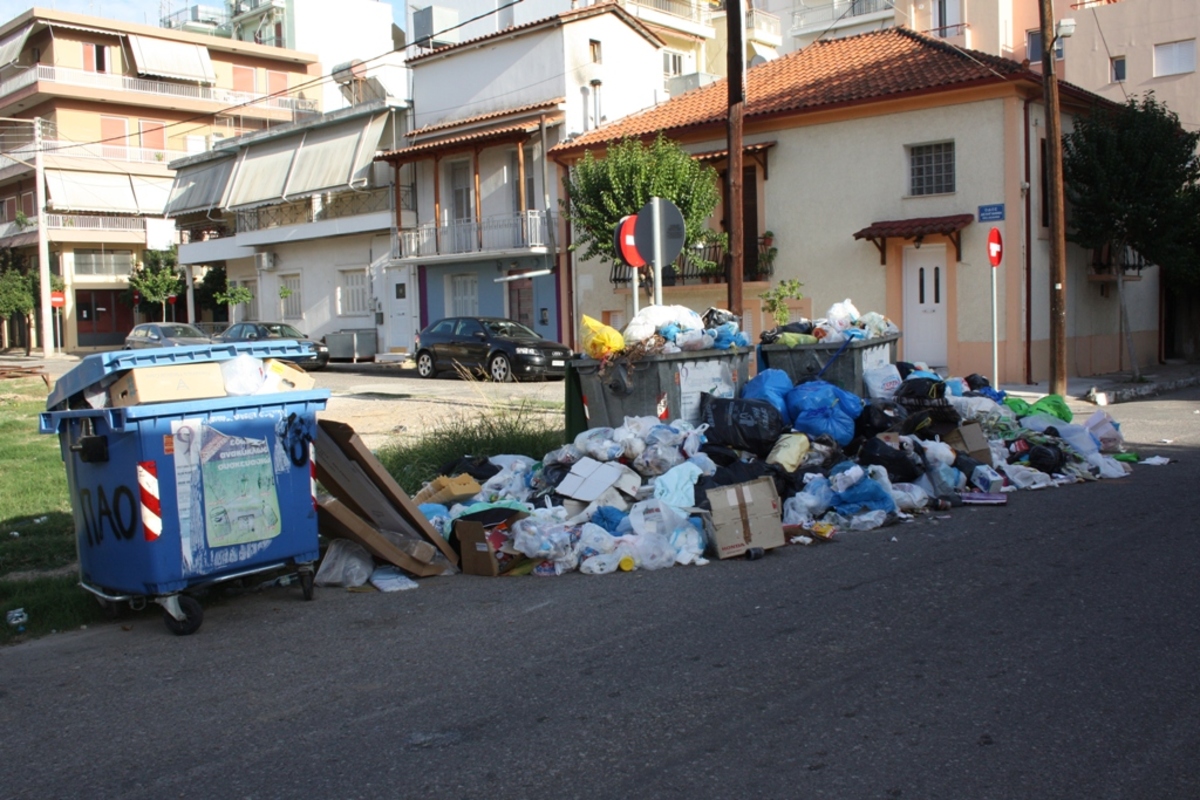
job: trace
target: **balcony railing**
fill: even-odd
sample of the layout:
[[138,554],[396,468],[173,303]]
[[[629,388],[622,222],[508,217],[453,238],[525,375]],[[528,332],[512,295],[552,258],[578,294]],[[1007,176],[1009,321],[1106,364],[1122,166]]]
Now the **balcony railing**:
[[793,12],[793,28],[804,28],[828,25],[840,20],[849,20],[856,17],[892,11],[894,6],[893,0],[834,0],[830,2],[821,3],[810,0],[801,0],[798,9]]
[[752,8],[746,12],[745,29],[748,35],[758,34],[773,37],[782,37],[781,22],[778,16],[761,10]]
[[[236,233],[250,232],[393,210],[393,187],[382,187],[366,191],[348,191],[330,195],[317,195],[294,202],[260,207],[236,212]],[[407,210],[412,210],[412,186],[402,186],[401,191],[401,204]]]
[[[50,156],[60,156],[99,159],[104,160],[167,165],[171,161],[188,155],[187,151],[171,149],[159,149],[132,147],[109,143],[79,143],[63,140],[46,140],[44,144],[44,154]],[[12,153],[19,158],[32,161],[35,149],[31,145],[26,148],[20,148]],[[21,150],[27,150],[28,155],[23,155]]]
[[0,99],[38,81],[86,87],[96,89],[129,92],[138,94],[166,96],[214,102],[227,106],[246,105],[301,114],[318,113],[317,100],[283,96],[267,96],[256,93],[241,92],[215,87],[151,80],[116,74],[92,72],[64,67],[37,65],[0,84]]
[[145,231],[145,220],[140,217],[119,217],[80,215],[46,214],[47,229],[72,229],[94,231]]
[[399,232],[398,240],[399,250],[398,257],[403,258],[516,250],[549,246],[555,215],[540,211],[531,210],[518,214],[485,218],[480,222],[470,220],[441,225],[429,224]]
[[200,24],[220,27],[228,24],[231,19],[226,9],[213,6],[194,5],[164,16],[160,20],[161,27],[176,29],[182,28],[190,24]]
[[[729,271],[728,254],[720,244],[711,244],[704,247],[699,253],[699,260],[686,252],[682,253],[671,266],[663,270],[663,285],[670,286],[717,282],[722,283],[727,282]],[[743,279],[747,281],[761,281],[769,279],[773,273],[773,257],[770,253],[771,248],[759,237],[756,251],[750,252],[743,265]],[[614,263],[610,270],[610,281],[614,286],[627,287],[631,282],[633,269],[623,264]],[[698,260],[717,264],[715,268],[700,268]]]
[[[699,23],[706,23],[708,19],[705,7],[700,3],[683,0],[626,0],[627,5],[651,10],[692,22]],[[636,17],[636,9],[634,13]]]

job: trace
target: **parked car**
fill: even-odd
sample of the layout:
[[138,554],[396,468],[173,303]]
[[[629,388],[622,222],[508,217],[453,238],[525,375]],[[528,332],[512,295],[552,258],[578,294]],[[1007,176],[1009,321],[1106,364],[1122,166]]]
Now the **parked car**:
[[317,370],[325,368],[329,360],[329,351],[324,342],[311,339],[290,324],[277,322],[243,322],[233,324],[221,334],[213,338],[216,342],[238,342],[280,340],[295,340],[301,343],[311,345],[311,354],[284,358],[307,370]]
[[426,327],[416,337],[415,349],[418,374],[431,379],[440,371],[454,369],[456,365],[484,373],[494,381],[503,382],[529,377],[562,377],[571,352],[566,345],[544,339],[540,334],[513,320],[487,317],[455,317],[441,320]]
[[160,322],[158,323],[147,323],[136,325],[125,338],[124,350],[164,347],[190,346],[211,344],[212,340],[205,334],[189,324]]

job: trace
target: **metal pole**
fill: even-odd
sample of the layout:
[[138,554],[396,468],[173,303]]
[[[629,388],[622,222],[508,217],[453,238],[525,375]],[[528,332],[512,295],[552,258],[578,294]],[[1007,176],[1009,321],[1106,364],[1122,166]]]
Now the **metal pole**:
[[743,226],[743,116],[745,100],[744,85],[744,54],[743,31],[746,5],[742,0],[726,3],[727,43],[727,92],[728,114],[727,119],[728,159],[726,177],[726,205],[725,214],[728,228],[730,252],[732,256],[728,278],[728,309],[741,320],[743,308],[744,233]]
[[992,326],[992,373],[991,378],[993,387],[998,390],[1000,385],[998,361],[998,320],[997,293],[997,275],[998,267],[992,267],[991,272],[991,304]]
[[661,198],[654,197],[650,200],[653,231],[653,261],[654,303],[662,306],[662,275],[663,259],[661,223]]
[[1048,200],[1050,243],[1050,394],[1064,395],[1067,387],[1066,364],[1066,253],[1060,108],[1054,53],[1056,41],[1051,0],[1039,0],[1043,49],[1042,56],[1044,91],[1046,100],[1047,132]]
[[42,120],[39,116],[33,119],[34,133],[35,155],[36,208],[38,215],[38,250],[40,297],[41,325],[40,334],[43,357],[51,357],[54,352],[54,325],[51,301],[51,278],[49,256],[46,211],[46,196],[43,155]]

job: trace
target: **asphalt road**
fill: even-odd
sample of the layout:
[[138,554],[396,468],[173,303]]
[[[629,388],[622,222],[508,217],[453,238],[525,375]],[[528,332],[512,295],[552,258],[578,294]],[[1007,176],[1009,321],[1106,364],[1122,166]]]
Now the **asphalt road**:
[[176,639],[153,613],[0,650],[0,797],[187,797],[792,798],[1200,798],[1199,604],[1200,390],[1112,408],[1137,450],[1179,459],[1117,480],[1014,495],[1008,507],[963,509],[872,532],[846,533],[829,545],[783,548],[763,559],[597,577],[424,579],[418,590],[389,595],[323,590],[308,604],[290,586],[232,598],[208,607],[204,625],[195,636]]

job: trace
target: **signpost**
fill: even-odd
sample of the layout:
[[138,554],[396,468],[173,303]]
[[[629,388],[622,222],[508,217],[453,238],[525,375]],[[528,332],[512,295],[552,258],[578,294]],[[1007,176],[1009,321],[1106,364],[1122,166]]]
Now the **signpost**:
[[988,260],[991,267],[991,300],[992,322],[992,376],[993,388],[999,389],[998,365],[997,278],[997,271],[1003,257],[1003,243],[999,228],[994,227],[989,230],[987,244]]
[[653,266],[654,302],[658,305],[662,305],[662,270],[665,265],[674,261],[682,250],[686,236],[685,220],[679,208],[669,200],[653,197],[637,214],[635,229],[636,248],[643,258]]
[[62,310],[65,306],[65,293],[61,291],[52,291],[50,294],[50,304],[53,310],[55,317],[55,326],[57,331],[58,349],[64,349],[62,326]]

